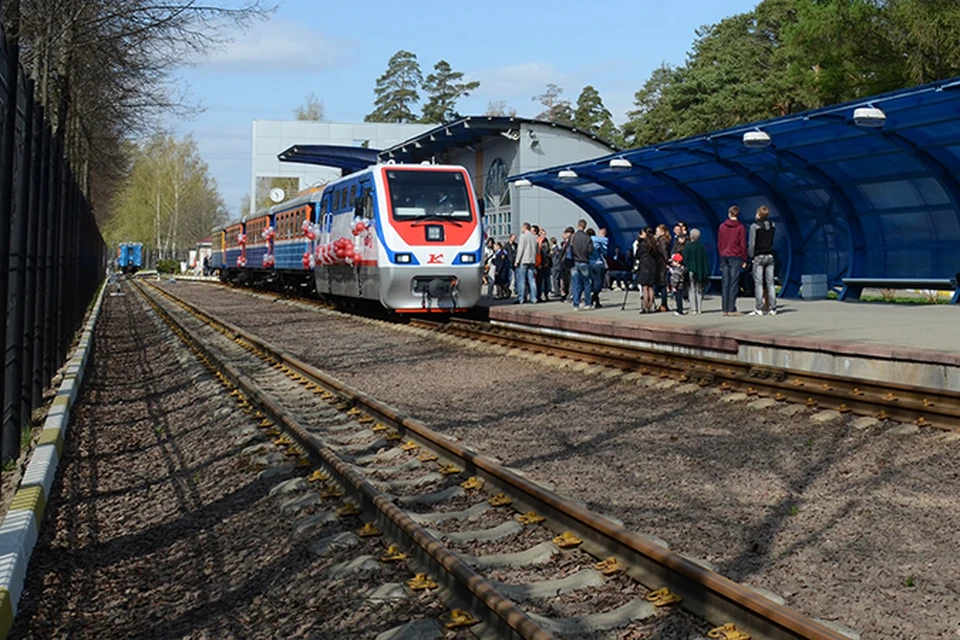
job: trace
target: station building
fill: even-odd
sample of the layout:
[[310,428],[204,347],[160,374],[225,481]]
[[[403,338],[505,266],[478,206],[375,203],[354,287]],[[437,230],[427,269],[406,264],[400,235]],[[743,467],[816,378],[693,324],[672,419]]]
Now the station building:
[[501,240],[518,232],[522,221],[543,226],[551,236],[559,236],[564,227],[574,225],[577,219],[588,216],[585,210],[567,198],[546,190],[517,189],[507,182],[508,175],[541,170],[558,164],[581,162],[617,151],[615,146],[592,135],[564,125],[517,117],[472,116],[441,125],[360,124],[254,121],[253,148],[252,194],[263,181],[279,177],[299,178],[299,189],[339,177],[340,171],[324,164],[330,156],[321,152],[334,146],[357,147],[357,156],[364,156],[360,149],[370,149],[369,158],[382,162],[455,164],[464,166],[470,173],[477,196],[484,204],[487,235]]

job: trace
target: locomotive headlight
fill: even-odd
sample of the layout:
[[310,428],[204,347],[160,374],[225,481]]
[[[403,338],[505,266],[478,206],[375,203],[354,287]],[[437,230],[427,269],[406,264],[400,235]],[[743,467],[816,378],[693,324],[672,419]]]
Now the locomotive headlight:
[[412,254],[408,253],[397,253],[395,256],[395,262],[407,264],[412,262]]
[[474,263],[476,262],[476,255],[472,253],[460,253],[460,262],[465,264]]

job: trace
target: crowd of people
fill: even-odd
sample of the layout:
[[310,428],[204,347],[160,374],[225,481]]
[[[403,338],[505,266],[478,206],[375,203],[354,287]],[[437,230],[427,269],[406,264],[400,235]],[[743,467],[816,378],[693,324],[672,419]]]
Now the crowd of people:
[[[611,247],[604,228],[593,229],[581,218],[576,226],[564,229],[561,238],[549,237],[545,229],[523,222],[519,238],[513,233],[505,243],[489,238],[485,248],[484,275],[488,296],[495,299],[516,298],[516,304],[537,304],[553,298],[562,301],[570,300],[577,311],[601,307],[600,292],[604,289],[641,292],[641,314],[668,312],[672,296],[675,315],[703,313],[703,298],[712,272],[706,247],[701,242],[702,231],[679,221],[671,230],[663,224],[641,230],[626,252],[617,246]],[[721,309],[724,316],[740,316],[736,303],[742,271],[752,262],[756,305],[749,315],[776,315],[774,239],[776,229],[767,206],[759,207],[749,230],[739,221],[740,209],[733,205],[716,235],[721,274]]]

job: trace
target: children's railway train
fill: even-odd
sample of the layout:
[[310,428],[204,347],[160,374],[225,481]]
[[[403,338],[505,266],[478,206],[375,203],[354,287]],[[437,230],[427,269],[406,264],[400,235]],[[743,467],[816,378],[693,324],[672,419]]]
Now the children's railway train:
[[117,266],[123,273],[130,274],[134,274],[143,267],[143,247],[142,243],[120,243],[117,250]]
[[467,171],[461,166],[377,164],[343,177],[327,185],[213,231],[212,268],[220,271],[221,280],[241,283],[312,287],[321,295],[379,301],[384,307],[401,312],[449,312],[467,310],[479,301],[482,277],[482,228],[476,199]]

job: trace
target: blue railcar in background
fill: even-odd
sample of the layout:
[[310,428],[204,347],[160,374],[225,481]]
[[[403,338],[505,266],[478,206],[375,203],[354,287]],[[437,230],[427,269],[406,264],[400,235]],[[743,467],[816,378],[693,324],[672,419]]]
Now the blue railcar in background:
[[118,247],[118,252],[117,265],[120,271],[126,274],[133,274],[143,268],[143,247],[142,243],[121,243]]

